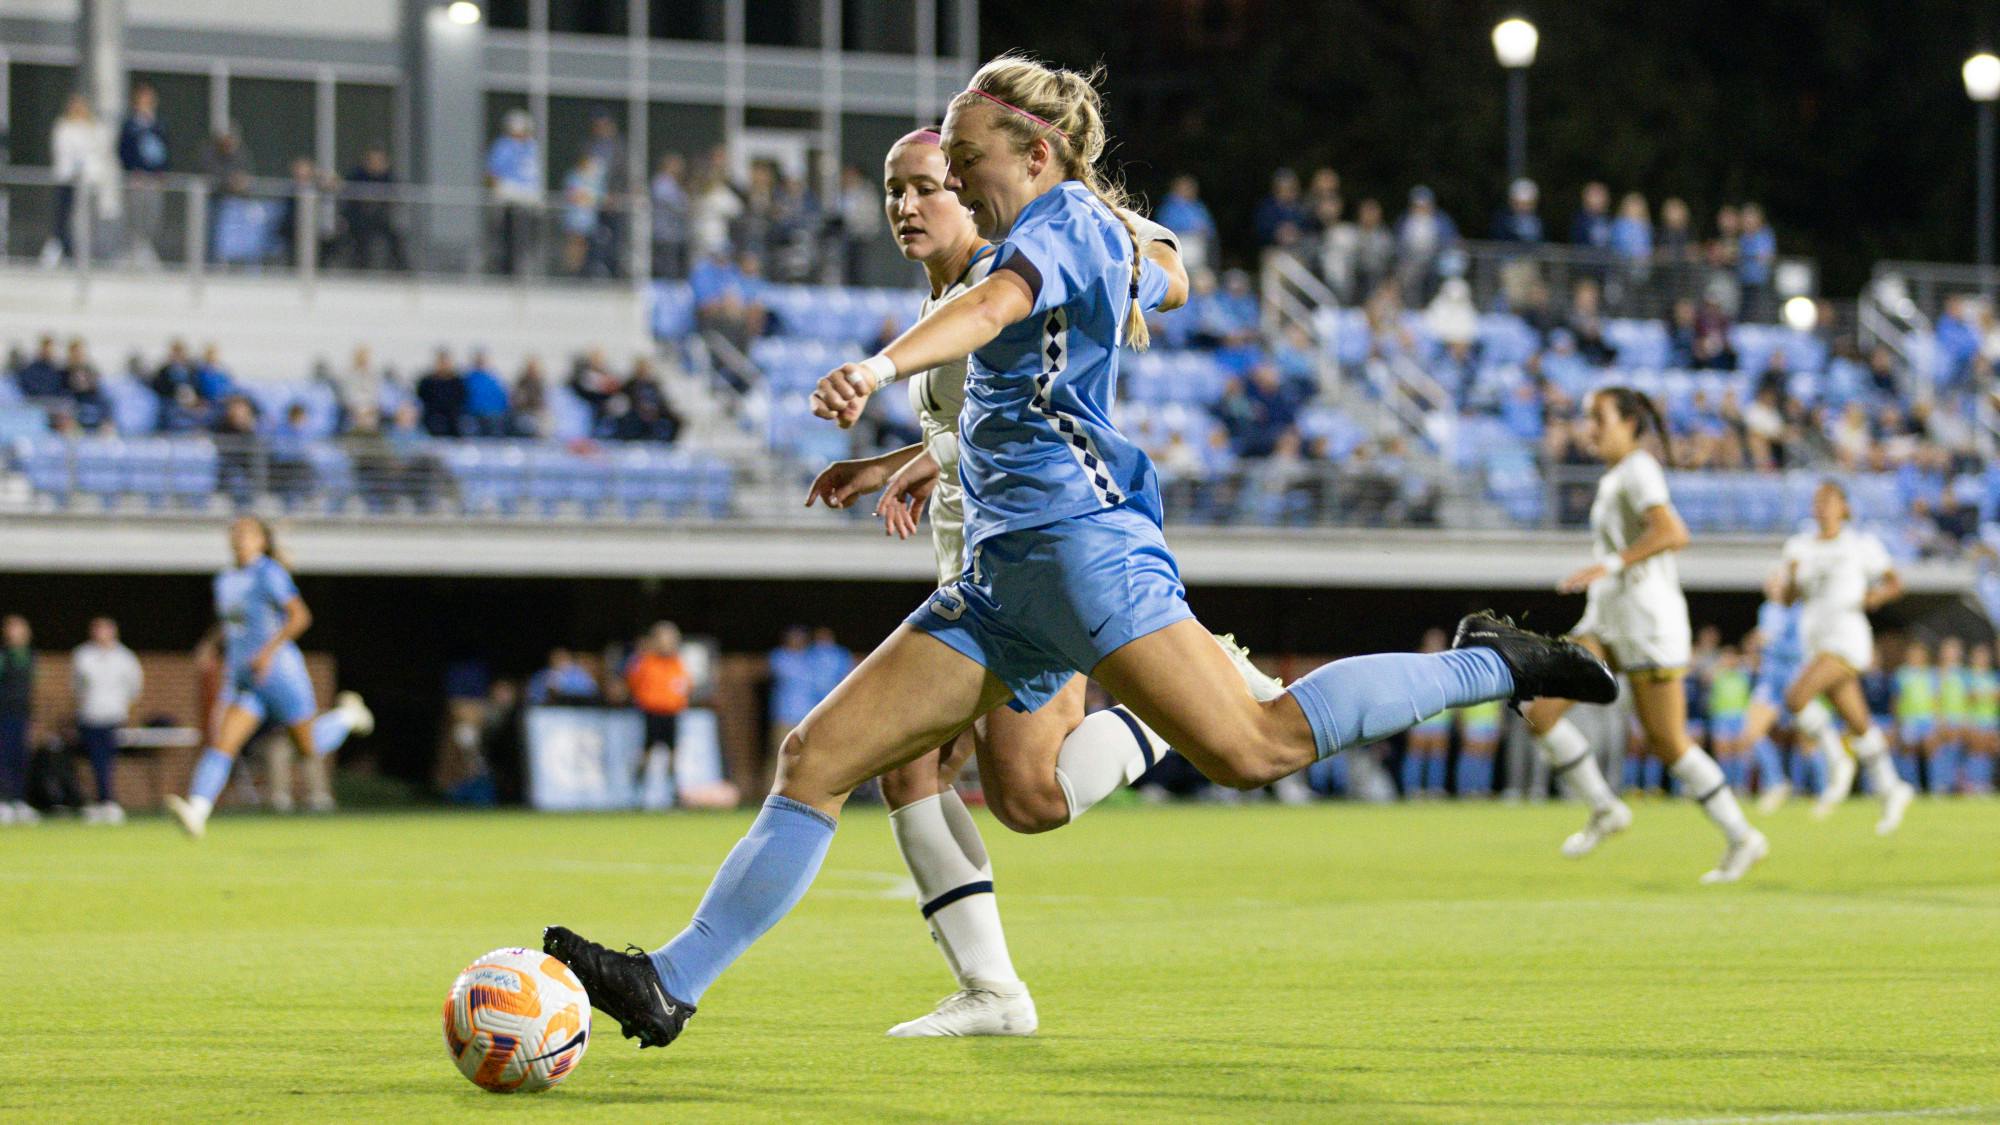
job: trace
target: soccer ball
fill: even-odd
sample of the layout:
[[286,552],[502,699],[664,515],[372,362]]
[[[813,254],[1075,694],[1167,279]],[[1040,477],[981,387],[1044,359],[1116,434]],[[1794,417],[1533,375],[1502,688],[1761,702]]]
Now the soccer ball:
[[555,1085],[577,1065],[586,1050],[592,1009],[586,993],[567,965],[543,952],[503,947],[478,959],[457,977],[443,1006],[444,1035],[448,1050],[465,1078],[492,1092],[539,1092]]

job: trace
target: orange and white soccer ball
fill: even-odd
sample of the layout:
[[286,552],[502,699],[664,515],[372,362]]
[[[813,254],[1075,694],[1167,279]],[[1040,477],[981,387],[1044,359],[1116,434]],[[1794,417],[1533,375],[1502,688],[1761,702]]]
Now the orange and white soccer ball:
[[446,1047],[462,1073],[478,1086],[493,1092],[539,1092],[557,1084],[575,1067],[586,1051],[592,1011],[587,994],[567,965],[540,951],[505,947],[479,958],[458,976],[442,1009]]

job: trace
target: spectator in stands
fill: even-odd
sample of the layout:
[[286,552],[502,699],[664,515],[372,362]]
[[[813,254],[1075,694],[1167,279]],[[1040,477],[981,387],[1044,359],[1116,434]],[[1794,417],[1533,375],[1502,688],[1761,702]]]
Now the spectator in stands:
[[1354,284],[1350,300],[1362,301],[1388,278],[1393,271],[1396,252],[1396,237],[1387,223],[1385,210],[1377,199],[1368,198],[1361,201],[1357,211],[1354,265]]
[[1628,192],[1621,200],[1617,217],[1612,221],[1609,234],[1610,248],[1630,269],[1635,276],[1641,276],[1654,255],[1653,229],[1647,204],[1643,195],[1637,192]]
[[682,638],[678,628],[673,622],[661,621],[640,641],[624,670],[624,678],[632,703],[641,713],[644,724],[644,744],[647,755],[665,754],[667,777],[674,778],[674,754],[678,743],[678,721],[689,705],[694,683],[681,656]]
[[1758,389],[1751,403],[1742,411],[1748,452],[1755,468],[1763,470],[1773,470],[1786,467],[1797,454],[1792,447],[1797,439],[1786,411],[1783,388],[1777,382],[1765,382]]
[[435,352],[432,368],[418,381],[415,392],[420,407],[421,429],[431,437],[457,437],[466,432],[467,390],[464,374],[453,363],[448,350],[441,348]]
[[210,194],[207,207],[208,237],[207,252],[211,261],[219,260],[220,254],[223,209],[229,201],[247,191],[254,167],[250,152],[244,144],[238,127],[232,121],[223,131],[213,135],[204,149],[201,162],[202,175],[207,179]]
[[382,249],[381,262],[391,269],[402,272],[408,269],[402,237],[396,225],[394,196],[397,183],[386,148],[376,145],[365,149],[358,163],[349,173],[341,194],[341,214],[345,229],[345,244],[348,266],[358,269],[379,269],[376,248]]
[[213,430],[217,438],[218,474],[218,490],[229,496],[239,509],[249,506],[257,496],[265,461],[262,445],[258,435],[259,421],[254,403],[246,396],[232,395],[224,401]]
[[340,225],[333,199],[339,185],[331,175],[324,175],[309,157],[299,156],[291,162],[291,190],[284,199],[275,234],[281,255],[288,264],[299,265],[302,261],[299,223],[308,217],[311,225],[308,235],[316,261],[330,265]]
[[607,109],[600,109],[592,115],[589,140],[586,150],[595,161],[599,172],[597,218],[588,240],[582,273],[587,276],[616,277],[621,275],[620,263],[625,234],[625,216],[633,187],[627,143],[614,116]]
[[1772,288],[1777,251],[1774,233],[1767,225],[1761,206],[1755,203],[1746,203],[1739,210],[1740,229],[1737,238],[1737,277],[1741,286],[1744,318],[1754,320],[1768,319],[1772,312]]
[[602,348],[593,348],[577,357],[568,382],[570,389],[590,408],[593,420],[602,419],[607,412],[607,405],[624,390],[624,382],[612,370]]
[[1168,195],[1155,211],[1153,218],[1174,232],[1180,241],[1182,263],[1190,275],[1210,264],[1217,237],[1216,227],[1212,215],[1200,197],[1198,181],[1192,174],[1181,173],[1173,178]]
[[1698,248],[1692,225],[1690,209],[1684,200],[1676,196],[1665,199],[1660,208],[1660,222],[1655,241],[1657,258],[1663,264],[1685,264],[1695,260]]
[[1230,433],[1232,450],[1238,457],[1265,458],[1275,450],[1282,435],[1296,425],[1300,403],[1291,391],[1285,387],[1275,367],[1269,364],[1261,364],[1251,370],[1247,378],[1229,380],[1222,395],[1212,410]]
[[1544,436],[1546,425],[1543,397],[1537,383],[1525,378],[1515,383],[1501,407],[1501,420],[1510,434],[1523,441],[1540,441]]
[[1585,277],[1577,281],[1574,288],[1568,327],[1574,339],[1577,354],[1593,366],[1602,367],[1609,366],[1616,362],[1618,351],[1604,337],[1601,310],[1601,288],[1593,278]]
[[598,239],[606,179],[603,165],[591,151],[587,149],[582,152],[566,174],[562,185],[563,199],[560,220],[563,233],[562,265],[564,272],[574,276],[587,276],[598,266],[598,258],[592,254],[591,245]]
[[67,390],[67,379],[65,369],[56,355],[56,342],[53,335],[45,334],[39,338],[35,356],[15,372],[17,386],[24,397],[32,399],[53,399],[63,396]]
[[108,190],[113,182],[112,141],[95,113],[87,96],[79,92],[69,95],[64,112],[53,127],[51,139],[51,171],[56,183],[54,198],[54,224],[49,241],[43,246],[42,265],[51,267],[66,258],[75,262],[78,253],[77,236],[84,219],[76,206],[82,195],[90,207],[90,217],[116,218],[116,195]]
[[143,686],[143,674],[137,657],[119,641],[117,624],[109,617],[95,617],[89,625],[89,639],[72,652],[72,671],[78,743],[90,762],[96,780],[96,801],[83,808],[84,820],[93,823],[123,823],[125,813],[115,800],[113,779],[117,752],[117,730],[129,721],[131,709]]
[[794,625],[785,630],[780,646],[769,654],[767,662],[770,678],[768,745],[771,758],[775,762],[784,740],[819,702],[809,633],[805,627]]
[[1410,190],[1408,209],[1398,223],[1396,234],[1397,268],[1405,302],[1416,303],[1426,300],[1437,275],[1441,258],[1457,246],[1459,235],[1453,219],[1437,207],[1434,194],[1427,186],[1419,185]]
[[158,265],[157,243],[163,210],[163,176],[168,170],[171,151],[166,133],[158,117],[158,96],[154,87],[143,81],[133,84],[128,115],[122,122],[118,142],[118,159],[125,176],[125,209],[128,241],[127,252],[135,263],[147,269]]
[[1496,240],[1538,246],[1544,239],[1543,227],[1539,214],[1539,188],[1533,180],[1521,177],[1510,184],[1507,203],[1494,219],[1492,237]]
[[1289,168],[1280,168],[1273,174],[1270,193],[1258,205],[1252,218],[1257,242],[1260,248],[1278,245],[1289,245],[1296,241],[1304,231],[1307,215],[1300,197],[1300,184],[1297,174]]
[[724,256],[710,255],[697,264],[690,276],[698,326],[704,331],[716,332],[740,351],[747,351],[751,341],[764,334],[768,313],[764,304],[760,261],[754,254],[744,254],[739,263],[732,263]]
[[883,222],[884,213],[881,188],[858,168],[848,164],[842,168],[839,199],[835,217],[835,232],[840,256],[837,274],[849,285],[862,285],[867,248],[876,237]]
[[1834,453],[1838,465],[1844,471],[1860,471],[1865,468],[1868,457],[1875,444],[1872,422],[1864,405],[1856,400],[1848,403],[1838,414],[1831,417],[1827,426],[1827,441]]
[[692,249],[697,261],[719,256],[725,260],[732,257],[731,229],[744,212],[743,198],[729,181],[727,150],[719,146],[708,154],[691,194],[690,215]]
[[744,209],[734,226],[733,238],[736,252],[762,256],[771,253],[774,233],[780,221],[779,176],[777,167],[768,160],[757,160],[750,165],[748,183],[743,196]]
[[365,407],[375,409],[378,417],[383,404],[384,372],[374,361],[371,349],[365,345],[357,345],[351,354],[349,364],[334,380],[345,427]]
[[1695,347],[1698,332],[1697,307],[1693,299],[1679,296],[1673,303],[1666,319],[1666,329],[1668,340],[1667,364],[1671,368],[1692,369]]
[[1569,240],[1573,245],[1599,250],[1608,250],[1612,243],[1611,227],[1613,220],[1610,211],[1610,195],[1608,187],[1603,182],[1593,181],[1586,184],[1581,191],[1580,206],[1572,220]]
[[525,692],[527,703],[538,706],[593,705],[602,699],[601,689],[591,673],[577,661],[569,650],[559,647],[551,650],[547,665],[530,677]]
[[498,272],[511,275],[521,272],[535,256],[543,190],[540,144],[534,134],[534,119],[526,110],[516,108],[505,114],[503,134],[489,145],[485,167],[486,181],[495,209],[495,223],[499,251],[494,263]]
[[1304,215],[1303,233],[1316,238],[1323,230],[1319,223],[1319,216],[1329,205],[1342,203],[1341,178],[1335,169],[1323,166],[1313,171],[1301,202]]
[[88,432],[95,432],[106,427],[111,421],[111,403],[103,390],[101,374],[90,360],[83,341],[76,337],[69,345],[65,368],[65,392],[71,403],[71,411],[79,427]]
[[474,349],[470,363],[463,373],[464,401],[463,432],[469,436],[492,437],[505,436],[508,426],[509,403],[506,389],[495,374],[485,349]]
[[1738,365],[1739,358],[1730,340],[1730,322],[1719,301],[1712,297],[1704,298],[1697,311],[1695,341],[1693,346],[1691,367],[1698,370],[1712,370],[1735,371]]
[[677,151],[663,154],[650,184],[652,263],[653,277],[679,279],[687,274],[690,200],[685,181],[685,158]]
[[219,403],[237,392],[233,379],[221,362],[218,345],[212,342],[204,347],[202,358],[196,370],[195,387],[202,400],[212,404]]
[[548,437],[551,432],[550,410],[547,380],[539,358],[531,356],[525,361],[509,396],[510,406],[507,431],[510,436],[532,438]]
[[[1980,335],[1975,326],[1976,314],[1973,302],[1967,295],[1961,293],[1948,296],[1934,326],[1934,336],[1939,355],[1937,390],[1950,390],[1962,383],[1981,347]],[[1745,242],[1749,238],[1746,225]]]
[[314,432],[309,411],[303,402],[293,402],[286,409],[283,417],[273,426],[268,439],[268,471],[270,491],[289,505],[305,498],[313,489],[314,473],[310,457],[310,444],[318,435]]
[[25,802],[33,710],[34,653],[31,648],[32,634],[25,617],[10,613],[0,620],[0,827],[9,824],[29,825],[39,822],[39,814]]

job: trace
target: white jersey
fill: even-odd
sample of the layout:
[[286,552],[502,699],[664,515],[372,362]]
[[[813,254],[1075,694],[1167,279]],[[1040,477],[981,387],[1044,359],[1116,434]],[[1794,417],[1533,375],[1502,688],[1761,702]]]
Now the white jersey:
[[[1686,665],[1691,644],[1691,630],[1674,552],[1662,552],[1627,567],[1619,575],[1603,577],[1589,588],[1584,619],[1574,632],[1591,635],[1605,644],[1621,669],[1677,669]],[[1672,503],[1662,469],[1655,457],[1643,450],[1633,450],[1602,476],[1590,514],[1594,557],[1604,563],[1631,547],[1647,531],[1649,510]]]
[[[965,395],[967,360],[962,358],[919,373],[908,379],[910,401],[921,427],[925,449],[939,465],[940,473],[928,509],[940,586],[957,581],[963,569],[964,540],[963,492],[959,474],[958,422]],[[920,318],[984,280],[993,266],[995,248],[986,246],[977,251],[961,278],[941,293],[923,300]]]
[[1800,628],[1807,657],[1825,653],[1839,657],[1857,671],[1865,670],[1873,661],[1872,631],[1863,606],[1867,590],[1891,571],[1892,563],[1884,545],[1876,536],[1847,526],[1832,538],[1823,538],[1816,530],[1801,532],[1786,542],[1783,559],[1793,568],[1794,579],[1802,604]]

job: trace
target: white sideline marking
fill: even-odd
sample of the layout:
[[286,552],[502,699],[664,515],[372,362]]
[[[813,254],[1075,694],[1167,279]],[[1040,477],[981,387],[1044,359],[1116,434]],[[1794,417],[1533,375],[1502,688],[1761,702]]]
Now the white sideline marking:
[[1795,1112],[1730,1116],[1658,1118],[1643,1121],[1614,1123],[1616,1125],[1776,1125],[1780,1123],[1801,1123],[1867,1120],[1967,1117],[2000,1111],[2000,1107],[1985,1105],[1962,1106],[1904,1110],[1887,1110]]

